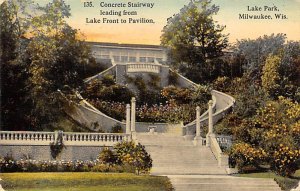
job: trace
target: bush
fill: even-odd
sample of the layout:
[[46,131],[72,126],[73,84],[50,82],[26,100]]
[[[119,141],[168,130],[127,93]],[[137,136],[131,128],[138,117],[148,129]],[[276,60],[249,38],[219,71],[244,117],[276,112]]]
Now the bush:
[[94,100],[101,99],[99,100],[118,102],[124,102],[129,103],[131,99],[131,97],[135,96],[133,92],[129,90],[126,86],[120,85],[115,83],[113,77],[108,76],[101,79],[103,80],[96,79],[89,83],[85,88],[84,92],[84,97]]
[[118,123],[119,124],[115,124],[112,128],[111,133],[123,133],[123,131],[122,126]]
[[33,160],[29,159],[23,160],[24,159],[18,160],[6,159],[0,158],[0,172],[4,173],[5,172],[84,172],[91,171],[91,170],[94,166],[98,164],[98,161],[78,161],[80,160],[72,161],[66,161],[62,160],[58,161],[49,161]]
[[267,157],[267,155],[265,151],[263,149],[259,148],[255,148],[250,145],[246,143],[236,143],[238,144],[234,144],[230,151],[229,155],[231,163],[237,167],[239,171],[240,172],[244,172],[244,168],[249,166],[258,167],[258,165],[266,161]]
[[118,158],[119,162],[124,165],[129,165],[134,167],[136,171],[136,174],[140,174],[141,172],[146,173],[151,169],[152,165],[152,160],[150,156],[145,149],[145,147],[139,143],[137,144],[139,145],[135,145],[134,142],[121,142],[123,143],[119,143],[114,146],[114,149]]
[[179,76],[178,73],[170,70],[169,72],[168,81],[169,86],[170,85],[174,85],[174,86],[178,85],[178,80]]
[[278,174],[285,177],[288,177],[295,173],[298,168],[297,161],[299,161],[300,159],[300,149],[297,150],[293,148],[280,144],[280,146],[279,150],[276,150],[272,158],[273,158],[273,160],[271,168]]
[[107,147],[105,147],[100,153],[98,157],[98,160],[101,162],[99,163],[106,164],[112,165],[117,163],[117,158],[115,154],[112,150]]
[[229,89],[231,85],[231,81],[229,77],[228,77],[222,76],[224,77],[219,77],[214,81],[212,85],[213,89],[223,92],[228,92]]
[[170,101],[172,100],[177,104],[186,104],[191,102],[192,100],[193,95],[193,91],[191,89],[183,88],[173,86],[169,86],[162,89],[164,90],[161,91],[161,95],[166,98],[166,99]]

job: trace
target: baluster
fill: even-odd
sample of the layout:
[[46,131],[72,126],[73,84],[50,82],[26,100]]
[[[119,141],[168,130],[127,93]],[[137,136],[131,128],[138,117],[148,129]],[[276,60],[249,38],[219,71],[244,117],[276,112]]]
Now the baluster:
[[114,135],[110,135],[111,137],[111,142],[114,142],[115,140],[115,136]]

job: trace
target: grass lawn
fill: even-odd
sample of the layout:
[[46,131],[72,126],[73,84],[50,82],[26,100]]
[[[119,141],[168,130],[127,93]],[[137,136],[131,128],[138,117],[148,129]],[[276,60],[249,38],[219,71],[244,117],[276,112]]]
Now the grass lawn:
[[277,175],[272,172],[265,172],[255,173],[243,174],[239,174],[236,176],[244,177],[261,178],[270,178],[275,179],[275,180],[280,186],[283,190],[289,190],[292,188],[293,188],[298,185],[298,183],[300,180],[300,170],[298,170],[291,178],[283,177]]
[[3,180],[1,183],[3,188],[6,190],[29,191],[37,191],[44,190],[48,191],[52,190],[59,191],[77,191],[81,190],[90,191],[122,191],[126,190],[133,191],[167,191],[172,190],[171,185],[167,177],[160,177],[145,175],[138,176],[133,174],[125,173],[105,173],[83,172],[79,172],[77,173],[4,173],[0,174],[0,176]]

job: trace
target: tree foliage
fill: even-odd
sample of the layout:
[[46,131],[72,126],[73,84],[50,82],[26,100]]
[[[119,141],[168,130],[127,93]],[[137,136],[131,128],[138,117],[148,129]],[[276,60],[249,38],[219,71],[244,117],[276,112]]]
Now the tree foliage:
[[[297,163],[300,159],[300,149],[299,145],[300,129],[300,107],[298,103],[280,96],[278,101],[268,101],[265,106],[258,109],[256,114],[253,118],[245,119],[233,129],[233,135],[237,141],[250,145],[254,149],[262,149],[267,154],[264,160],[257,159],[256,161],[251,161],[257,165],[268,163],[275,172],[283,176],[289,176],[293,174],[297,168]],[[240,147],[238,143],[233,146],[231,156],[236,160],[241,157],[247,159],[249,152],[239,152],[235,149]],[[241,169],[245,166],[250,164],[243,160],[239,165]]]
[[[57,0],[53,0],[44,6],[40,6],[29,0],[23,1],[16,0],[12,1],[4,1],[1,5],[1,76],[4,83],[2,83],[2,91],[1,102],[2,100],[1,109],[3,111],[3,119],[0,124],[5,124],[6,129],[24,129],[37,130],[44,129],[46,124],[51,129],[51,124],[57,121],[57,117],[61,114],[58,97],[56,93],[58,89],[62,89],[66,85],[72,88],[78,87],[82,84],[82,80],[85,72],[85,66],[95,62],[91,55],[89,48],[79,37],[79,31],[70,27],[66,22],[66,18],[70,17],[70,7],[63,1]],[[14,128],[14,124],[23,124],[24,126]],[[13,119],[22,118],[16,123]]]
[[280,57],[276,56],[268,56],[263,67],[262,76],[262,86],[266,92],[267,92],[272,96],[277,97],[278,95],[278,91],[280,87],[279,83],[281,79],[279,73],[279,69],[281,60]]
[[23,1],[17,0],[15,1],[4,1],[0,6],[0,34],[1,38],[0,40],[1,86],[1,125],[0,129],[8,130],[9,129],[13,130],[22,129],[24,128],[18,124],[28,125],[30,121],[30,114],[26,108],[28,106],[28,102],[26,98],[27,92],[25,81],[28,77],[28,74],[26,70],[26,63],[23,61],[26,56],[24,49],[27,43],[24,36],[29,26],[28,22],[25,18],[30,16],[28,12],[28,6],[31,5],[31,1]]
[[175,66],[179,67],[182,72],[193,80],[199,81],[199,75],[204,74],[204,70],[208,67],[209,63],[206,63],[207,60],[217,58],[223,54],[222,50],[227,47],[228,43],[227,35],[221,34],[225,27],[213,20],[213,16],[219,11],[219,7],[212,5],[210,0],[191,0],[190,3],[182,8],[179,13],[168,19],[167,24],[163,29],[161,39],[161,44],[169,48],[170,52],[171,63]]
[[245,67],[246,71],[253,81],[253,80],[260,81],[261,71],[262,73],[262,68],[267,57],[271,54],[275,55],[278,54],[283,47],[286,40],[286,35],[280,33],[280,34],[265,35],[260,37],[256,39],[246,39],[238,40],[234,48],[234,52],[239,55],[242,55],[245,59]]

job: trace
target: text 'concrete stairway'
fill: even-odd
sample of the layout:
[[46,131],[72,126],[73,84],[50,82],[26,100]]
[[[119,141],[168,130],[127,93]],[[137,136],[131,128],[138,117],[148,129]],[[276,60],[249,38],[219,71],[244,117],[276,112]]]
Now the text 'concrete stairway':
[[227,175],[225,169],[218,166],[217,161],[214,156],[209,147],[203,146],[194,146],[192,141],[187,141],[181,136],[166,134],[156,134],[138,133],[137,136],[138,141],[145,146],[147,151],[151,156],[153,160],[153,166],[151,172],[152,175],[165,175],[169,177],[172,184],[176,191],[223,191],[280,191],[279,187],[274,180],[270,179],[246,178],[235,177]]

